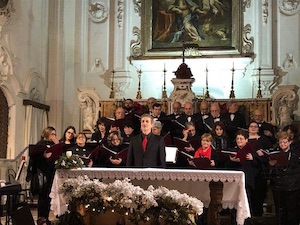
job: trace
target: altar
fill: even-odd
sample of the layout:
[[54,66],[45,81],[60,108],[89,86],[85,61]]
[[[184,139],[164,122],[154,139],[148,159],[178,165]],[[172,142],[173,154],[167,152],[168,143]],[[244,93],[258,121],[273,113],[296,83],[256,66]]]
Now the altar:
[[245,176],[243,172],[239,171],[211,170],[195,170],[163,169],[145,168],[147,169],[125,168],[86,168],[82,169],[62,170],[57,170],[54,179],[52,189],[50,194],[51,200],[51,208],[55,215],[62,215],[68,209],[63,198],[58,192],[60,186],[67,178],[76,178],[79,176],[87,176],[91,179],[101,179],[103,182],[108,183],[117,179],[121,180],[128,177],[134,185],[138,185],[146,189],[149,185],[153,185],[154,187],[163,186],[170,189],[175,189],[182,193],[186,193],[191,196],[195,197],[202,201],[205,207],[208,207],[210,202],[210,182],[222,182],[223,186],[223,195],[221,203],[223,208],[235,208],[237,211],[237,217],[236,219],[238,224],[243,224],[246,218],[250,217],[250,211],[247,197],[245,189]]

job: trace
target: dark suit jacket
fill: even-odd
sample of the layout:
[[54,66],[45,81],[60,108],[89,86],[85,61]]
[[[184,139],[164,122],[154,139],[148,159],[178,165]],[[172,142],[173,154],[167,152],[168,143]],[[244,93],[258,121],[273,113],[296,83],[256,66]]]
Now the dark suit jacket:
[[[205,128],[203,123],[202,116],[199,114],[193,114],[191,117],[191,123],[192,121],[195,125],[196,130],[198,135],[200,136],[206,132],[206,128]],[[177,121],[184,125],[188,122],[187,115],[184,114],[178,118]],[[181,132],[181,136],[178,137],[181,137],[182,135],[182,130]]]
[[[206,127],[207,132],[211,132],[211,129],[214,129],[215,124],[214,119],[211,114],[204,120],[204,124]],[[219,118],[221,119],[219,121],[224,123],[225,125],[224,119],[222,115],[221,114]]]
[[277,142],[277,140],[275,136],[275,127],[271,124],[264,121],[260,124],[259,125],[259,132],[260,136],[265,136],[264,133],[265,130],[267,130],[271,132],[273,134],[272,137],[266,136],[270,141],[272,144],[276,144]]
[[140,134],[133,137],[130,142],[126,165],[129,167],[161,167],[165,168],[166,166],[166,158],[165,145],[163,137],[154,135],[155,134],[150,133],[148,136],[148,140],[147,145],[145,153],[142,148],[142,135]]
[[230,115],[232,114],[228,112],[227,112],[223,114],[224,122],[226,126],[226,130],[232,145],[235,141],[235,137],[237,132],[240,128],[242,128],[246,129],[246,122],[245,115],[239,112],[234,113],[235,115],[234,119],[231,121]]

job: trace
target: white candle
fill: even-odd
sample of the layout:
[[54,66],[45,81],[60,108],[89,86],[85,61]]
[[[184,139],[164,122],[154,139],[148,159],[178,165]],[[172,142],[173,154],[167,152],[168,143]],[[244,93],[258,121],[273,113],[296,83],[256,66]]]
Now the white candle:
[[69,158],[72,156],[72,151],[67,151],[66,153],[66,157]]

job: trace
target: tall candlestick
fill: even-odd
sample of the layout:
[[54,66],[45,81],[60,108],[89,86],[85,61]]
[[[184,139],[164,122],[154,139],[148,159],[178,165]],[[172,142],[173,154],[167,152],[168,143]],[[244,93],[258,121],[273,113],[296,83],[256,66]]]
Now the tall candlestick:
[[139,80],[138,85],[138,89],[136,97],[136,99],[141,99],[142,98],[141,91],[141,87],[140,89],[141,83],[141,73],[142,75],[141,66],[139,71],[138,69],[138,82]]
[[164,71],[163,69],[164,75],[163,74],[164,78],[164,81],[162,93],[162,98],[165,99],[167,98],[166,87],[166,68],[164,63]]
[[261,87],[261,68],[259,65],[258,72],[258,85],[257,98],[262,98]]
[[208,87],[208,72],[207,63],[206,66],[206,92],[204,97],[205,99],[209,99],[210,97]]
[[229,98],[232,99],[236,98],[235,97],[234,90],[234,74],[235,70],[234,66],[234,62],[233,61],[233,66],[231,72],[232,70],[232,74],[231,89]]
[[115,70],[113,70],[112,73],[111,86],[111,90],[109,98],[115,98],[114,85],[114,78]]

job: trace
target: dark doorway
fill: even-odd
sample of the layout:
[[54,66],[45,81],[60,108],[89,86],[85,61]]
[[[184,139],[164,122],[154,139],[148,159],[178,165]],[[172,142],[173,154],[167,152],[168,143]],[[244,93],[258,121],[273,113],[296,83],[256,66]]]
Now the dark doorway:
[[8,104],[5,96],[2,90],[0,88],[0,158],[6,158],[7,149],[8,133],[8,117],[9,113]]

